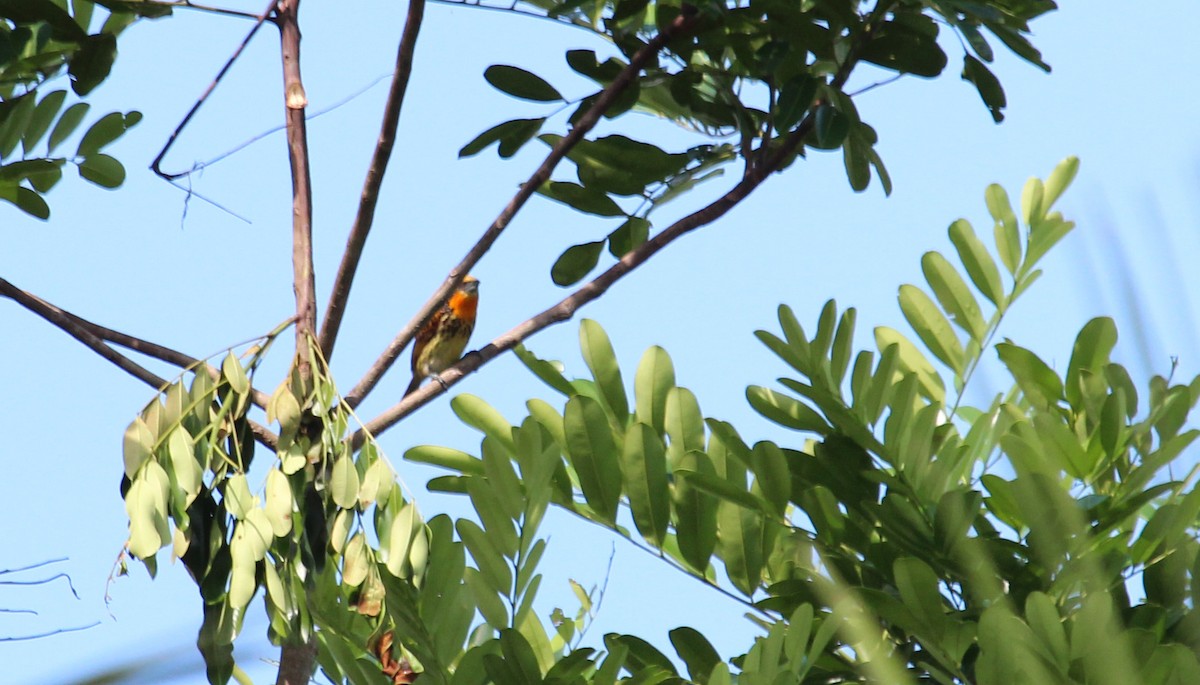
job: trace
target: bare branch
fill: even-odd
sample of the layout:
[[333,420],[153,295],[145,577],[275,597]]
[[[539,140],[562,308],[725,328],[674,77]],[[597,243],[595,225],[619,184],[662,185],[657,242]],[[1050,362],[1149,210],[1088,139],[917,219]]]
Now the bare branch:
[[293,192],[293,285],[296,303],[296,362],[299,375],[306,383],[311,377],[311,362],[307,342],[316,332],[315,280],[313,264],[312,231],[312,190],[307,141],[305,112],[308,102],[300,73],[300,31],[298,21],[299,0],[281,0],[276,7],[276,22],[280,30],[288,146]]
[[[200,361],[177,351],[97,325],[62,309],[17,287],[5,279],[0,278],[0,295],[7,297],[65,332],[123,370],[160,392],[170,383],[105,344],[106,340],[183,368],[198,368]],[[248,422],[258,442],[274,451],[278,438],[267,428],[253,421]],[[261,392],[254,389],[252,396],[254,403],[262,408],[269,398]],[[217,371],[205,363],[205,367],[214,378]]]
[[[594,126],[621,94],[634,80],[642,69],[672,38],[691,29],[695,21],[694,12],[681,14],[665,29],[634,55],[630,62],[601,93],[594,103],[566,136],[560,139],[542,163],[522,186],[463,259],[451,271],[441,286],[416,313],[346,397],[349,407],[355,407],[369,394],[423,325],[449,296],[471,269],[491,247],[524,204],[549,177],[552,171],[562,159]],[[421,392],[409,397],[423,396]]]
[[[603,295],[612,285],[679,237],[718,219],[743,200],[777,170],[797,151],[814,128],[817,102],[813,104],[800,124],[783,139],[783,143],[758,165],[750,166],[741,181],[722,196],[705,207],[682,218],[627,254],[606,271],[556,304],[513,328],[479,350],[469,353],[454,366],[439,374],[442,383],[430,383],[405,397],[350,436],[351,446],[356,449],[362,445],[368,435],[378,436],[396,423],[496,357],[543,329],[570,319],[579,308]],[[858,44],[853,47],[830,83],[834,88],[842,88],[858,60]],[[869,36],[873,23],[883,17],[894,1],[881,3],[875,11],[863,35]]]
[[[0,294],[7,296],[22,305],[40,315],[40,310],[29,305],[35,302],[37,307],[57,311],[79,326],[101,339],[184,369],[196,369],[202,364],[202,360],[170,348],[111,329],[82,318],[71,312],[62,309],[26,291],[21,290],[6,280],[0,278]],[[251,401],[258,407],[264,408],[270,398],[260,390],[252,389]],[[219,371],[211,365],[204,364],[210,376],[215,379],[219,377]]]
[[351,437],[352,445],[357,448],[368,434],[377,436],[400,420],[488,362],[532,335],[550,326],[570,319],[579,308],[600,297],[616,282],[676,239],[691,231],[715,221],[743,200],[793,153],[813,127],[814,118],[810,113],[779,151],[760,166],[749,168],[745,178],[724,195],[705,207],[679,220],[627,254],[609,269],[556,304],[515,327],[478,351],[470,353],[454,366],[438,375],[443,382],[427,384],[369,422]]
[[269,0],[268,4],[261,15],[257,16],[257,21],[198,100],[194,104],[177,127],[172,133],[167,142],[153,161],[150,167],[156,174],[168,180],[173,180],[191,173],[191,171],[176,173],[167,173],[161,170],[161,162],[180,134],[227,73],[237,59],[254,36],[271,14],[280,0]]
[[425,0],[410,0],[406,21],[397,52],[396,65],[384,112],[383,121],[373,156],[364,183],[357,215],[348,237],[346,248],[334,282],[319,334],[319,344],[326,361],[331,358],[359,261],[372,225],[381,186],[393,149],[398,123],[412,68],[415,49],[425,7]]

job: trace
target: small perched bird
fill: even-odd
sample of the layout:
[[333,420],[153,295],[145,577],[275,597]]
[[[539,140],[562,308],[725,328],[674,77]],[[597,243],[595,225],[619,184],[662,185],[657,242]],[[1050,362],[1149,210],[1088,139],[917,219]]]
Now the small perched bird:
[[412,358],[413,378],[405,393],[405,397],[416,390],[425,378],[434,377],[457,362],[463,354],[475,323],[478,300],[478,280],[468,274],[445,304],[438,310],[416,335]]

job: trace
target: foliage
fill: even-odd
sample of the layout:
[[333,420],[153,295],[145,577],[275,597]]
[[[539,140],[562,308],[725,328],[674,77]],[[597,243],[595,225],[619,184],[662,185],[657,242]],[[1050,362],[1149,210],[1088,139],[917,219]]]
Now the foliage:
[[[1200,391],[1200,379],[1181,385],[1155,376],[1141,402],[1128,373],[1109,359],[1117,334],[1109,319],[1095,319],[1082,328],[1063,376],[1011,341],[990,344],[1003,315],[1038,276],[1037,262],[1073,226],[1051,208],[1078,166],[1068,159],[1045,182],[1031,180],[1023,192],[1020,220],[998,185],[987,190],[999,265],[966,220],[954,222],[949,231],[962,267],[931,251],[922,259],[929,290],[902,286],[899,303],[928,355],[893,329],[876,328],[877,351],[853,352],[855,312],[826,305],[810,337],[787,306],[779,310],[783,338],[761,330],[758,335],[801,379],[779,379],[787,392],[752,385],[746,397],[761,415],[803,435],[800,445],[747,444],[731,424],[703,415],[694,394],[677,384],[670,358],[659,347],[647,350],[634,376],[632,404],[606,334],[591,320],[580,325],[581,348],[592,378],[568,380],[554,364],[523,354],[528,367],[567,399],[561,409],[535,399],[520,426],[510,426],[479,400],[461,395],[454,403],[461,418],[484,433],[482,458],[428,447],[413,448],[406,458],[447,466],[458,473],[429,483],[432,488],[469,494],[493,548],[466,542],[486,587],[475,586],[479,602],[513,601],[510,575],[483,572],[490,559],[519,560],[509,513],[554,504],[660,553],[665,562],[745,601],[763,632],[747,653],[723,661],[698,632],[685,627],[672,632],[673,660],[634,636],[606,635],[607,652],[638,682],[686,679],[698,683],[843,682],[1078,683],[1191,682],[1198,676],[1194,572],[1200,494],[1191,472],[1177,481],[1170,466],[1199,433],[1182,429]],[[487,675],[496,683],[538,682],[565,663],[596,658],[537,642],[522,625],[532,656],[502,647],[509,632],[473,648],[502,653]],[[992,348],[1013,378],[1013,390],[978,409],[961,402],[971,371]],[[482,612],[491,629],[517,625],[507,614]],[[595,664],[583,680],[599,683],[604,668]],[[1145,594],[1136,602],[1129,591],[1138,583]],[[951,392],[938,365],[950,370]]]
[[874,146],[878,138],[874,128],[861,119],[845,81],[862,62],[902,76],[937,77],[950,62],[937,40],[942,26],[951,27],[965,47],[962,76],[975,86],[996,122],[1002,121],[1006,99],[1002,86],[986,65],[995,58],[985,31],[1029,63],[1050,70],[1026,37],[1029,21],[1054,8],[1054,2],[877,2],[871,11],[859,10],[862,3],[831,0],[700,3],[695,7],[675,0],[622,0],[614,3],[573,1],[537,4],[554,17],[590,28],[612,41],[623,57],[602,58],[594,50],[571,50],[564,56],[569,67],[600,89],[569,102],[554,85],[533,73],[512,65],[494,65],[484,74],[489,84],[513,97],[556,107],[549,115],[505,121],[487,130],[461,148],[460,156],[471,156],[497,143],[500,157],[510,157],[535,137],[553,148],[563,135],[542,132],[552,115],[574,107],[564,125],[573,128],[646,46],[667,35],[666,47],[643,67],[603,114],[610,120],[632,110],[673,122],[702,140],[685,151],[669,153],[654,144],[615,134],[582,141],[568,153],[577,179],[546,181],[537,192],[586,214],[617,218],[622,222],[602,238],[568,248],[551,270],[558,285],[576,284],[597,265],[605,244],[617,260],[648,239],[653,211],[702,182],[720,177],[731,163],[742,161],[746,176],[785,168],[808,150],[842,151],[848,180],[856,191],[868,188],[873,171],[888,194],[892,183]]
[[[44,221],[51,212],[43,196],[61,180],[63,167],[69,162],[76,165],[82,178],[103,188],[118,188],[126,178],[122,163],[101,151],[141,120],[140,112],[111,112],[94,121],[80,139],[73,154],[62,155],[60,146],[75,132],[87,116],[91,105],[79,100],[64,109],[68,99],[67,89],[53,89],[53,82],[66,75],[72,92],[82,99],[107,78],[117,55],[117,36],[140,16],[161,16],[170,12],[170,7],[143,3],[67,0],[5,0],[0,3],[0,198]],[[95,14],[97,4],[109,10],[102,23]],[[88,33],[90,25],[101,24],[97,33]]]
[[[793,394],[752,386],[747,399],[765,417],[811,436],[802,445],[747,444],[731,424],[703,416],[697,397],[677,383],[669,355],[652,347],[636,371],[631,402],[608,337],[595,322],[583,322],[580,339],[592,379],[567,379],[556,366],[519,350],[528,367],[566,398],[562,408],[535,399],[521,424],[513,427],[479,398],[459,396],[451,404],[461,418],[485,434],[478,456],[439,447],[416,447],[405,456],[453,470],[429,487],[468,495],[479,519],[424,518],[380,451],[338,392],[318,345],[300,324],[294,369],[269,399],[254,391],[252,377],[275,336],[239,357],[231,351],[216,369],[200,362],[165,387],[126,430],[124,496],[130,520],[129,553],[155,571],[158,551],[169,545],[201,589],[205,617],[198,641],[213,684],[242,677],[232,657],[246,608],[261,587],[275,645],[313,645],[319,665],[334,682],[561,683],[663,682],[684,679],[702,683],[850,680],[1004,682],[1020,676],[1104,679],[1195,656],[1172,649],[1187,593],[1149,597],[1163,617],[1142,652],[1095,649],[1131,624],[1119,611],[1123,572],[1189,568],[1190,483],[1161,484],[1158,473],[1194,436],[1177,434],[1195,398],[1192,389],[1157,380],[1141,423],[1129,374],[1107,362],[1116,332],[1102,319],[1084,329],[1065,382],[1027,350],[991,341],[1005,312],[1039,275],[1035,264],[1072,226],[1050,209],[1075,172],[1071,161],[1023,193],[1021,223],[998,187],[987,191],[1001,269],[966,221],[954,223],[950,233],[967,277],[935,252],[922,261],[932,296],[911,285],[900,289],[901,307],[933,361],[896,331],[876,329],[877,352],[853,353],[855,311],[826,307],[811,340],[786,307],[779,312],[784,338],[760,332],[761,339],[803,378],[780,381]],[[526,186],[582,212],[621,222],[601,239],[570,247],[550,270],[559,285],[577,283],[597,265],[605,247],[617,259],[664,235],[650,221],[653,210],[740,161],[743,175],[715,207],[723,212],[808,151],[841,151],[852,188],[863,191],[874,175],[890,190],[872,126],[860,120],[846,81],[864,62],[901,75],[938,77],[950,61],[936,40],[943,24],[965,39],[964,78],[974,84],[997,122],[1004,102],[984,30],[1025,60],[1048,69],[1027,39],[1028,21],[1054,8],[1047,0],[979,2],[880,0],[869,11],[844,0],[687,5],[673,1],[567,2],[531,3],[547,16],[587,26],[612,41],[621,58],[571,50],[566,63],[598,89],[574,102],[562,135],[544,131],[552,115],[502,122],[463,147],[464,157],[496,144],[506,158],[536,137],[575,164],[576,181],[551,179]],[[743,655],[724,660],[697,631],[683,627],[670,634],[677,661],[635,635],[605,635],[602,651],[579,645],[592,598],[580,588],[575,618],[558,611],[548,627],[533,611],[546,542],[537,531],[552,504],[659,552],[664,561],[745,602],[765,634]],[[618,133],[585,138],[596,103],[610,119],[632,110],[652,114],[693,131],[703,142],[677,153]],[[43,15],[13,19],[13,36],[33,21],[27,44],[55,51],[82,31],[85,2],[73,3],[74,18],[42,0]],[[985,351],[994,346],[1018,387],[986,408],[961,407],[962,392]],[[502,92],[536,103],[567,102],[556,86],[520,67],[496,64],[484,77]],[[136,113],[104,117],[84,137],[76,158],[91,171],[100,148],[137,120]],[[26,108],[46,109],[25,152],[42,137],[66,96],[52,93]],[[267,440],[251,418],[256,403],[280,434]],[[1065,645],[1045,663],[1029,660],[1038,641]],[[253,466],[256,438],[274,448],[273,460]],[[38,71],[17,97],[31,103],[45,75]],[[1155,499],[1170,517],[1140,526]],[[68,68],[86,52],[81,48],[46,68]],[[951,372],[953,404],[935,361]],[[995,472],[998,464],[1013,464],[1014,480]],[[114,10],[162,5],[110,2]],[[1114,556],[1136,537],[1130,557]],[[21,117],[0,117],[15,130]]]

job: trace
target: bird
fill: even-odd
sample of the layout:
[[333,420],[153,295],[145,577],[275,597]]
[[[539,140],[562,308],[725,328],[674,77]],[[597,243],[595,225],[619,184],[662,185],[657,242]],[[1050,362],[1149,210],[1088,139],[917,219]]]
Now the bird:
[[461,358],[474,327],[477,310],[479,280],[468,274],[442,307],[438,309],[416,335],[412,356],[412,380],[405,392],[405,397],[415,391],[426,378],[432,377],[441,382],[438,374],[453,365]]

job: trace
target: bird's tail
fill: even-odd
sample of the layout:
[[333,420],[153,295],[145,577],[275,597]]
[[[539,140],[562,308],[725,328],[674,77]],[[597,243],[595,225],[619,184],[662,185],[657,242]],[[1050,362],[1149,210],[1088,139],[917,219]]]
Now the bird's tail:
[[418,389],[423,379],[419,374],[414,374],[413,378],[404,394],[405,398],[406,397],[411,394]]

